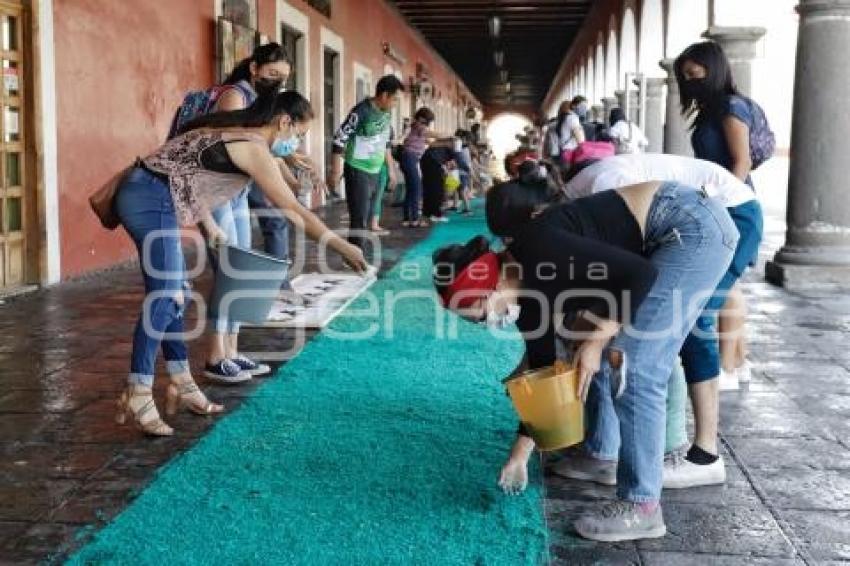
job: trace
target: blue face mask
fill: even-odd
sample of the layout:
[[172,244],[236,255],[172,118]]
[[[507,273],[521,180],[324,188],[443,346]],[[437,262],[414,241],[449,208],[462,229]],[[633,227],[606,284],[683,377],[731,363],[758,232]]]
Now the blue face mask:
[[287,139],[276,138],[270,149],[273,155],[277,157],[285,157],[293,154],[297,150],[300,145],[300,139],[298,135],[293,135]]

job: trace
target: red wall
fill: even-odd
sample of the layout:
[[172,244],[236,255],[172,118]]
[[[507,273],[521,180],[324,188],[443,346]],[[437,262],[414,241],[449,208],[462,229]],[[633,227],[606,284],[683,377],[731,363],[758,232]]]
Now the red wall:
[[94,0],[56,0],[54,7],[60,225],[62,276],[66,278],[131,258],[134,247],[121,229],[110,233],[101,228],[88,206],[87,197],[90,192],[137,156],[147,153],[164,139],[174,109],[186,89],[209,84],[213,79],[214,39],[212,2],[208,0],[135,0],[131,2]]
[[[214,79],[214,0],[136,0],[130,1],[76,0],[54,0],[57,101],[59,192],[62,278],[69,278],[132,258],[136,250],[121,229],[111,232],[102,229],[88,207],[87,196],[122,167],[155,148],[165,137],[173,113],[186,90],[208,86]],[[354,103],[353,60],[372,68],[374,82],[382,75],[385,62],[398,69],[399,65],[383,56],[381,41],[388,41],[408,59],[403,69],[405,83],[414,74],[417,61],[428,66],[435,88],[454,100],[459,79],[383,0],[347,0],[334,2],[332,20],[324,17],[301,0],[290,0],[291,5],[310,17],[310,97],[318,112],[320,87],[320,25],[328,28],[345,41],[343,113]],[[276,0],[258,0],[258,28],[273,39],[277,38]],[[320,158],[322,134],[316,131],[311,147],[314,158]]]

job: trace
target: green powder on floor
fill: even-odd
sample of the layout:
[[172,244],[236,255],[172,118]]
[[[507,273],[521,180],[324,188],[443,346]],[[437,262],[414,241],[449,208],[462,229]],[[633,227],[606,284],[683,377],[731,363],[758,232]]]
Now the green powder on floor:
[[[448,243],[461,242],[485,229],[479,212],[477,219],[453,219],[407,253],[402,263],[371,288],[381,316],[368,315],[370,303],[362,297],[237,410],[223,418],[197,445],[167,465],[145,491],[70,560],[72,564],[103,563],[149,564],[252,563],[285,564],[542,564],[548,560],[540,472],[534,468],[530,489],[520,497],[505,497],[496,485],[498,471],[514,435],[516,419],[500,382],[517,364],[523,349],[518,335],[497,341],[484,329],[460,321],[459,339],[446,338],[451,318],[436,306],[430,279],[430,258],[433,250]],[[382,328],[376,335],[352,341],[339,336],[377,324]],[[435,317],[445,317],[444,324],[435,324]],[[397,294],[394,306],[388,292]],[[391,317],[393,333],[386,332]]]

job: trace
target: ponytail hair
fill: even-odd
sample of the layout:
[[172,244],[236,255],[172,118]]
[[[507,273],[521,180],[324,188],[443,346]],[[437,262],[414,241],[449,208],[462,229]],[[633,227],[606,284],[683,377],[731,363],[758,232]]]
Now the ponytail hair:
[[197,129],[206,128],[253,128],[265,126],[271,123],[282,115],[288,115],[295,122],[301,122],[309,120],[315,116],[309,101],[296,91],[273,92],[266,91],[258,93],[258,97],[252,105],[244,109],[232,111],[212,113],[195,119],[189,122],[180,130],[180,134]]
[[277,62],[285,62],[291,66],[292,64],[286,49],[277,43],[273,42],[256,47],[251,56],[244,59],[236,65],[228,77],[224,80],[223,84],[232,85],[244,80],[250,82],[251,78],[250,71],[250,67],[251,63],[255,63],[258,67],[264,65]]

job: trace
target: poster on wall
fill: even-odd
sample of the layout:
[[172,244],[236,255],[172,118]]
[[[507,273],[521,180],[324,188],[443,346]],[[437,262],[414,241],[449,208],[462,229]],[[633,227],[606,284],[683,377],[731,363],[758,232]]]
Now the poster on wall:
[[253,29],[257,29],[257,9],[256,0],[223,0],[223,8],[222,13],[224,18],[233,23],[240,26]]
[[219,18],[217,28],[217,75],[217,79],[219,83],[223,82],[225,78],[231,72],[235,65],[234,56],[234,47],[233,26],[231,22],[223,18]]
[[244,59],[251,56],[256,45],[257,38],[257,34],[254,29],[235,24],[234,23],[233,28],[234,62],[237,64]]

